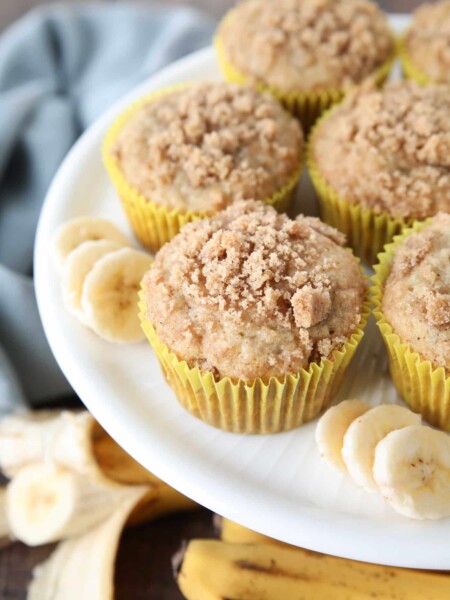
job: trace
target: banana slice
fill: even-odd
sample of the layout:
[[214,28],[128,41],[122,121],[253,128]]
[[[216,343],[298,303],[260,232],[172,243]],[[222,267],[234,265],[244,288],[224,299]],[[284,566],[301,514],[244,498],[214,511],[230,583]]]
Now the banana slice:
[[376,446],[386,435],[392,431],[412,425],[421,425],[421,416],[401,406],[384,404],[373,408],[352,422],[344,436],[344,441],[342,449],[342,456],[349,474],[357,484],[363,487],[369,492],[377,489],[373,476],[373,464]]
[[59,417],[60,411],[26,411],[4,417],[0,422],[0,468],[7,477],[11,478],[24,466],[43,459],[47,441],[53,433],[55,425]]
[[13,536],[30,546],[40,545],[75,536],[84,532],[107,518],[120,503],[129,488],[117,485],[109,481],[74,472],[67,469],[50,465],[38,464],[24,468],[9,484],[7,490],[7,515]]
[[3,472],[9,477],[13,477],[24,467],[41,462],[46,462],[68,467],[78,471],[89,471],[98,470],[97,462],[94,455],[92,444],[93,431],[96,424],[92,416],[87,411],[75,412],[54,410],[56,411],[29,411],[8,416],[0,421],[0,466]]
[[114,241],[123,246],[129,245],[129,242],[125,235],[114,225],[108,220],[98,217],[88,217],[86,216],[73,219],[65,223],[59,227],[54,238],[53,249],[54,258],[58,269],[62,270],[64,262],[69,253],[86,241],[94,241],[104,239]]
[[373,472],[375,481],[381,494],[397,512],[410,518],[421,519],[437,519],[450,516],[450,437],[444,433],[425,426],[411,426],[389,433],[376,447]]
[[109,240],[104,239],[95,241],[87,241],[82,243],[69,254],[64,262],[62,274],[62,284],[63,300],[66,307],[69,311],[84,324],[84,315],[81,306],[81,298],[84,281],[87,275],[91,270],[96,262],[105,255],[122,247],[119,243]]
[[339,469],[346,472],[347,468],[342,457],[342,451],[344,436],[352,422],[370,409],[368,404],[360,400],[346,400],[327,410],[318,422],[315,433],[315,437],[321,456]]
[[99,427],[91,414],[86,411],[76,412],[66,411],[62,411],[54,427],[52,435],[48,439],[44,452],[44,462],[65,467],[81,473],[88,473],[97,476],[101,473],[95,458],[92,441],[95,430]]
[[101,337],[111,342],[126,343],[138,342],[145,338],[141,329],[138,314],[138,293],[143,275],[151,267],[152,259],[149,255],[129,248],[123,248],[107,255],[97,261],[85,280],[83,288],[81,304],[87,324]]

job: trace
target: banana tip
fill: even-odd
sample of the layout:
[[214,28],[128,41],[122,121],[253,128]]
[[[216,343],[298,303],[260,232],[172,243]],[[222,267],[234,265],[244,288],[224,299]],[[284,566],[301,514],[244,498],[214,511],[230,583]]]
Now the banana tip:
[[216,533],[220,533],[222,529],[222,527],[223,517],[217,514],[214,514],[213,517],[213,526],[214,530]]
[[174,554],[171,561],[172,565],[172,569],[173,575],[176,581],[180,572],[186,551],[188,545],[186,540],[183,540],[181,545],[179,549]]

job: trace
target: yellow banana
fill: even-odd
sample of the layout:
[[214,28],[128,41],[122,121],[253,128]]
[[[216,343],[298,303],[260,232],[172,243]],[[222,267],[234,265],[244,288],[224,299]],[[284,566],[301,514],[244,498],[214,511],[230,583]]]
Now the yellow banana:
[[119,483],[130,485],[135,484],[141,485],[148,484],[159,484],[164,483],[136,461],[124,450],[98,425],[93,432],[92,441],[92,449],[95,460],[103,475]]
[[295,547],[285,543],[256,532],[250,529],[240,525],[233,521],[217,515],[215,517],[215,523],[220,533],[221,541],[233,543],[267,543],[277,545],[282,547],[295,548]]
[[144,495],[131,514],[127,522],[127,526],[133,526],[141,523],[150,521],[172,513],[182,512],[201,508],[196,502],[178,492],[166,484],[162,482],[160,485],[151,486],[146,495]]
[[222,600],[226,598],[236,600],[349,600],[369,600],[375,597],[379,600],[447,600],[450,596],[450,579],[447,575],[379,566],[340,559],[304,550],[278,546],[271,543],[235,544],[212,540],[192,540],[179,559],[177,581],[181,591],[187,600]]
[[150,485],[149,491],[140,501],[131,514],[127,524],[133,525],[158,518],[171,513],[192,510],[200,508],[198,504],[174,489],[147,470],[122,449],[104,430],[97,428],[92,439],[93,451],[97,464],[104,476],[118,483],[126,485]]

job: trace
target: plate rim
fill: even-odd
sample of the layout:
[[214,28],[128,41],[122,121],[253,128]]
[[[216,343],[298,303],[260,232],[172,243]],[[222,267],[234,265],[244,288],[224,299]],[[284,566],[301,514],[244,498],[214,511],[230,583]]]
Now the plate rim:
[[[102,426],[137,460],[158,476],[183,493],[197,501],[203,506],[264,534],[298,545],[298,536],[292,536],[280,511],[274,511],[266,491],[262,488],[256,492],[254,487],[239,480],[237,488],[232,485],[222,487],[220,497],[207,486],[212,465],[207,469],[198,465],[189,466],[195,477],[186,477],[178,461],[180,457],[176,449],[149,460],[148,446],[144,451],[142,438],[125,433],[120,416],[109,411],[106,403],[98,402],[90,389],[87,376],[67,348],[61,348],[55,333],[55,326],[45,307],[46,297],[43,274],[48,267],[48,254],[43,251],[48,241],[46,222],[58,198],[59,188],[64,186],[65,177],[71,163],[77,159],[88,139],[104,129],[116,113],[137,96],[159,86],[179,71],[189,70],[191,66],[210,62],[214,49],[210,46],[173,63],[134,88],[97,119],[77,141],[67,155],[57,172],[50,186],[40,214],[36,235],[34,257],[36,298],[45,333],[51,349],[64,374],[75,391]],[[423,527],[409,521],[406,534],[396,523],[391,534],[390,547],[386,548],[384,528],[379,528],[379,522],[355,515],[341,513],[341,518],[336,519],[336,513],[329,514],[329,509],[320,507],[306,507],[305,514],[296,514],[296,524],[302,528],[302,546],[317,551],[350,559],[402,567],[437,569],[450,568],[450,551],[446,559],[441,547],[435,548],[435,540],[423,538]],[[366,534],[356,537],[348,535],[348,524],[363,519]],[[417,530],[421,552],[410,556],[411,531]],[[249,493],[255,503],[250,509],[242,510],[242,506],[235,496]],[[153,430],[152,447],[161,447],[161,436]],[[368,546],[379,546],[379,557],[366,552]],[[409,15],[392,15],[405,23]],[[271,519],[260,518],[262,514],[271,514]],[[297,506],[297,512],[302,513],[302,507]],[[279,530],[285,531],[280,539]]]

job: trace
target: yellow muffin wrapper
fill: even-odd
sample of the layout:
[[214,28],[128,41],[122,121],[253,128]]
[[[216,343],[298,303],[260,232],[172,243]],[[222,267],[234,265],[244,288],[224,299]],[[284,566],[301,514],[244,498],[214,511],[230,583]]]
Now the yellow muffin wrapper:
[[[257,83],[253,85],[261,91],[271,93],[293,115],[300,120],[307,134],[317,118],[329,107],[338,102],[345,96],[346,91],[342,89],[336,89],[312,91],[284,91],[267,84]],[[225,80],[235,83],[251,83],[250,78],[232,64],[227,58],[223,43],[218,33],[213,40],[219,65]],[[388,77],[396,56],[395,50],[388,59],[370,75],[377,85],[382,85]],[[233,9],[224,17],[224,21],[230,20],[234,14]]]
[[386,213],[377,213],[358,204],[347,201],[331,188],[321,174],[314,158],[313,148],[315,136],[322,124],[328,117],[332,111],[331,109],[322,116],[313,129],[308,143],[307,158],[307,163],[310,176],[318,198],[321,218],[327,223],[333,226],[346,235],[347,243],[366,264],[373,265],[376,261],[378,253],[382,251],[386,243],[390,242],[394,236],[400,233],[404,227],[409,226],[411,222],[392,217]]
[[407,51],[405,35],[398,40],[398,53],[400,57],[402,68],[403,73],[406,79],[414,80],[416,82],[421,85],[426,85],[434,83],[433,79],[426,74],[416,66]]
[[[108,130],[103,142],[102,151],[103,161],[115,189],[120,199],[131,226],[138,240],[151,251],[155,252],[164,244],[172,239],[186,223],[211,216],[210,213],[167,208],[152,201],[140,193],[128,183],[118,163],[109,152],[111,147],[125,123],[144,105],[163,96],[184,88],[189,84],[180,84],[163,88],[147,95],[137,101],[120,114]],[[280,212],[287,211],[291,203],[295,189],[304,167],[305,157],[303,152],[298,166],[284,187],[262,201],[273,206]]]
[[379,262],[375,267],[375,274],[372,278],[372,286],[371,290],[374,307],[374,314],[388,352],[390,370],[393,381],[399,394],[412,410],[421,414],[429,423],[450,432],[450,378],[444,367],[435,367],[429,360],[425,360],[406,343],[403,343],[386,319],[382,310],[382,301],[384,285],[389,275],[396,248],[403,242],[408,235],[423,228],[430,220],[420,222],[415,222],[412,227],[405,229],[401,236],[396,236],[394,242],[386,246],[384,252],[379,255]]
[[207,423],[222,430],[237,433],[257,434],[274,433],[293,429],[312,419],[331,403],[339,387],[346,370],[362,337],[370,311],[369,303],[365,302],[360,322],[346,343],[339,349],[334,351],[331,359],[322,360],[320,364],[312,363],[309,367],[295,374],[288,374],[282,378],[270,377],[267,381],[259,378],[250,383],[225,377],[216,380],[211,372],[203,372],[198,367],[190,368],[185,360],[180,360],[160,339],[148,317],[144,291],[141,289],[139,305],[141,325],[157,357],[166,380],[180,403],[188,412]]

